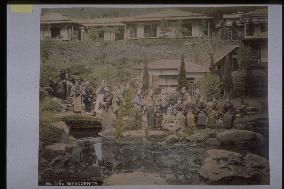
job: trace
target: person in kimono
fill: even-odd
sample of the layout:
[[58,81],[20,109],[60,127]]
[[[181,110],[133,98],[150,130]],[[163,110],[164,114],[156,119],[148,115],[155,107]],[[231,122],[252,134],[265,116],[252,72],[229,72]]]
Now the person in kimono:
[[186,124],[186,120],[184,115],[183,114],[182,109],[179,107],[178,106],[177,111],[175,123],[177,129],[175,130],[183,129],[181,130],[185,129]]
[[155,109],[155,116],[154,120],[155,120],[154,128],[156,129],[160,129],[161,128],[162,118],[162,114],[161,109],[159,105],[157,105]]
[[172,112],[171,108],[168,108],[167,112],[168,113],[164,115],[163,118],[161,125],[163,130],[169,131],[173,131],[176,130],[175,117]]
[[114,128],[114,125],[116,117],[115,113],[114,113],[112,108],[113,96],[111,92],[111,88],[110,86],[106,86],[104,91],[105,91],[103,98],[103,99],[100,105],[100,109],[102,110],[102,122],[103,130]]
[[235,116],[233,111],[231,110],[229,111],[228,111],[224,114],[223,119],[223,125],[225,129],[229,129],[233,128],[234,124]]
[[186,119],[187,127],[190,128],[195,128],[196,124],[196,119],[195,115],[191,109],[190,109],[187,114]]
[[207,122],[208,128],[216,128],[218,118],[218,114],[216,110],[212,108],[209,110],[208,117],[208,124]]
[[82,89],[78,81],[76,81],[74,86],[73,87],[73,112],[76,113],[81,113],[82,111],[81,97],[82,95]]
[[101,86],[97,89],[96,94],[96,101],[95,108],[95,112],[98,117],[100,117],[102,113],[102,108],[101,110],[100,105],[103,101],[104,96],[105,94],[106,82],[107,81],[103,80]]
[[135,111],[135,124],[137,128],[141,128],[142,126],[142,114],[144,103],[143,97],[142,96],[142,92],[140,88],[138,88],[136,94],[133,99],[133,103]]
[[205,129],[207,124],[207,113],[202,109],[198,111],[196,115],[196,119],[197,119],[196,123],[197,127],[201,129]]
[[147,117],[147,125],[151,128],[153,129],[154,127],[155,115],[153,101],[148,101],[146,105],[145,103],[145,110]]
[[86,112],[91,112],[91,108],[93,100],[93,89],[91,85],[90,85],[88,81],[86,81],[86,85],[84,89],[85,93],[84,92],[84,97],[83,101],[85,105]]
[[229,111],[233,111],[234,110],[234,106],[232,102],[231,102],[229,98],[226,98],[226,100],[223,106],[223,112],[224,114]]

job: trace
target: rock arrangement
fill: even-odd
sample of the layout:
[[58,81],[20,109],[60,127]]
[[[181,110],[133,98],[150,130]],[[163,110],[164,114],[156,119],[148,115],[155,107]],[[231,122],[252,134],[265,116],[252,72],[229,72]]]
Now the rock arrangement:
[[241,155],[240,153],[232,152],[227,150],[217,149],[207,150],[207,157],[203,161],[202,165],[199,171],[199,173],[203,178],[207,179],[208,183],[213,184],[255,184],[253,183],[262,184],[269,184],[269,162],[264,158],[254,154],[248,153],[245,155]]

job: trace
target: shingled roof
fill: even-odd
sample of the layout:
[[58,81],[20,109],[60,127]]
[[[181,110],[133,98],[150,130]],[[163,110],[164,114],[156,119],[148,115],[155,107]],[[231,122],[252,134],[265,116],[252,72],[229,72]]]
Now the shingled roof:
[[248,12],[242,15],[245,16],[267,16],[268,14],[268,9],[266,8],[264,9],[260,9],[253,11]]
[[[214,64],[218,63],[221,60],[226,56],[232,52],[234,50],[240,46],[238,45],[224,45],[223,47],[217,50],[214,54]],[[209,55],[208,56],[204,56],[200,58],[200,64],[205,65],[210,65],[211,63],[211,59]]]
[[121,21],[127,17],[105,17],[107,18],[102,18],[86,19],[72,19],[75,21],[83,25],[88,26],[124,26],[124,25]]
[[[166,58],[162,58],[158,60],[152,62],[148,64],[148,68],[151,69],[172,69],[179,70],[181,62],[181,59],[178,57],[170,57]],[[185,58],[185,68],[187,73],[205,73],[209,72],[209,66],[198,65],[198,64],[193,63],[192,64],[188,58]],[[140,69],[142,69],[142,67],[137,68]]]
[[48,13],[50,14],[43,15],[41,16],[40,21],[42,23],[64,23],[62,22],[66,23],[67,22],[74,23],[74,21],[70,18],[66,17],[68,16],[63,16],[62,14],[54,13]]
[[177,9],[166,9],[157,12],[140,15],[127,18],[128,19],[123,20],[123,22],[143,21],[158,21],[164,19],[171,20],[182,19],[186,19],[203,18],[212,18],[201,14],[189,12],[190,11],[184,11]]

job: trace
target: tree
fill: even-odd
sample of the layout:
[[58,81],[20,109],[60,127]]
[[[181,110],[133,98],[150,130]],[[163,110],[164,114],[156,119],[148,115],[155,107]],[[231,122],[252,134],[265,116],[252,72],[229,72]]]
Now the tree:
[[228,95],[228,92],[229,94],[232,90],[233,88],[233,84],[232,73],[231,75],[232,71],[232,68],[229,56],[228,54],[225,59],[224,66],[224,68],[223,83],[225,94],[223,95]]
[[144,63],[143,74],[143,91],[145,95],[149,87],[149,73],[148,69],[147,60],[145,64]]
[[220,91],[218,77],[216,74],[210,73],[208,74],[207,74],[203,77],[199,79],[197,83],[198,87],[200,90],[201,95],[208,99],[211,99],[212,97],[219,98],[220,94]]
[[179,71],[178,82],[178,89],[182,89],[184,87],[188,88],[187,87],[186,72],[185,68],[184,55],[182,55],[181,58],[181,63]]
[[244,47],[239,47],[237,51],[239,65],[239,69],[242,70],[247,70],[250,64],[254,62],[252,61],[256,61],[255,60],[253,56],[253,50],[249,47],[248,47],[242,46]]

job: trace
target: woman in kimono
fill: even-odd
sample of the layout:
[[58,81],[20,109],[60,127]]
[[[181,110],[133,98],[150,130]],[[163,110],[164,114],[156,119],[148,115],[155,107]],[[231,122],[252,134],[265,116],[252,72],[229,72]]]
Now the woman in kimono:
[[76,81],[74,86],[73,87],[73,112],[76,113],[80,113],[82,112],[82,108],[81,99],[82,91],[81,86],[80,86],[78,81]]

